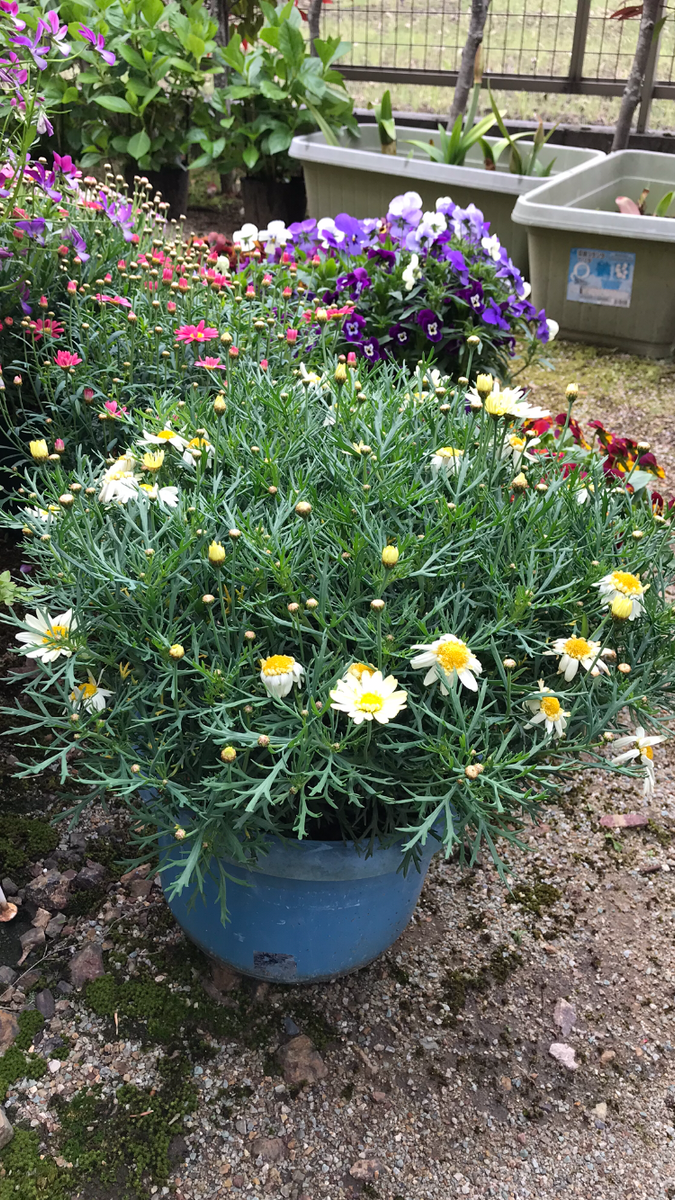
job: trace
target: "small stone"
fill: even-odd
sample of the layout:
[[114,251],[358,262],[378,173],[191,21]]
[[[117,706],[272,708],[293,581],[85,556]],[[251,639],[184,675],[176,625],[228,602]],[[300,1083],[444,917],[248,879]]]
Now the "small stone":
[[440,1048],[439,1044],[436,1040],[429,1037],[422,1037],[420,1040],[420,1046],[427,1051],[438,1051]]
[[55,1001],[53,995],[47,988],[37,993],[35,999],[36,1007],[43,1017],[47,1020],[54,1016],[55,1010]]
[[638,827],[647,826],[650,819],[649,815],[645,813],[634,813],[620,814],[605,814],[600,819],[600,825],[604,827],[615,828]]
[[381,1091],[374,1091],[371,1093],[371,1097],[374,1103],[379,1104],[390,1104],[387,1094]]
[[107,877],[107,873],[105,865],[88,860],[86,866],[79,871],[74,880],[75,886],[81,889],[94,890],[102,887]]
[[47,909],[39,908],[31,923],[33,927],[46,929],[52,918],[52,914]]
[[233,1176],[232,1181],[233,1186],[237,1188],[242,1188],[244,1184],[245,1180],[243,1175],[239,1174]]
[[511,1079],[507,1076],[504,1075],[500,1077],[500,1086],[503,1091],[508,1092],[512,1091],[512,1084]]
[[57,985],[57,990],[63,995],[69,995],[72,993],[73,989],[72,985],[64,980],[60,980]]
[[641,874],[650,874],[655,873],[661,870],[661,866],[660,862],[652,862],[641,865],[639,868]]
[[601,1064],[607,1064],[613,1061],[616,1057],[616,1051],[609,1049],[602,1052],[600,1059]]
[[576,1022],[576,1011],[574,1005],[570,1004],[563,998],[559,998],[556,1003],[554,1011],[554,1020],[557,1025],[561,1027],[562,1034],[564,1038],[568,1037]]
[[226,993],[237,989],[241,983],[241,976],[231,968],[223,964],[211,960],[210,967],[211,977],[214,984],[219,992]]
[[0,969],[0,985],[10,986],[17,977],[17,972],[12,968],[8,966],[2,966]]
[[6,895],[15,895],[19,891],[18,887],[10,877],[4,877],[1,881],[2,890],[4,891]]
[[265,1162],[277,1162],[281,1161],[287,1157],[287,1148],[282,1138],[258,1137],[251,1144],[251,1153],[254,1158],[261,1156]]
[[300,1034],[300,1029],[292,1018],[287,1016],[283,1021],[284,1032],[289,1036],[293,1037]]
[[575,1052],[573,1048],[564,1043],[553,1042],[549,1048],[549,1054],[563,1065],[570,1070],[576,1070],[578,1066],[575,1060]]
[[349,1173],[354,1179],[367,1181],[378,1179],[382,1168],[381,1160],[375,1159],[358,1159],[350,1168]]
[[149,875],[151,868],[150,864],[143,864],[132,869],[121,876],[119,882],[125,886],[131,883],[132,881],[144,879]]
[[63,913],[57,913],[50,921],[45,929],[45,933],[48,938],[55,938],[59,936],[63,930],[67,919]]
[[19,1029],[18,1021],[14,1015],[4,1010],[0,1010],[0,1053],[3,1053],[11,1046],[18,1035]]
[[0,1151],[6,1147],[12,1139],[14,1132],[13,1128],[6,1115],[4,1108],[0,1107]]
[[7,1004],[14,999],[15,991],[14,987],[10,986],[4,990],[0,996],[0,1003]]
[[326,1077],[328,1073],[327,1068],[320,1055],[307,1036],[302,1035],[293,1039],[278,1051],[277,1056],[282,1066],[284,1074],[284,1079],[287,1084],[314,1083]]
[[19,938],[23,952],[17,964],[21,965],[33,950],[44,945],[46,940],[44,928],[39,927],[30,929]]
[[63,910],[67,905],[69,897],[69,880],[56,869],[45,872],[41,871],[27,886],[25,890],[26,903],[34,907],[36,911],[40,908],[45,908],[52,912]]
[[72,960],[70,964],[71,981],[74,987],[79,989],[85,983],[93,980],[105,974],[101,946],[95,943],[90,943],[81,950]]
[[56,1074],[60,1070],[63,1064],[60,1059],[51,1059],[48,1063],[48,1068],[51,1074]]
[[137,899],[146,899],[152,890],[153,882],[149,879],[136,879],[130,882],[129,890],[131,897]]
[[602,1121],[606,1120],[607,1112],[607,1106],[606,1102],[602,1101],[595,1105],[593,1109],[593,1114],[597,1117]]

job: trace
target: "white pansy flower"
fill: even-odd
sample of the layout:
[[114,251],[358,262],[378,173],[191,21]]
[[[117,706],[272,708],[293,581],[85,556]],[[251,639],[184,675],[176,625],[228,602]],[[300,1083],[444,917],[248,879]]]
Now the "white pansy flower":
[[[406,707],[407,699],[407,692],[398,689],[398,682],[394,676],[383,677],[381,671],[362,670],[359,675],[349,668],[346,674],[330,692],[332,702],[331,708],[344,713],[357,725],[374,720],[380,724],[385,724],[397,716],[400,711]],[[363,664],[354,664],[359,667]]]
[[522,287],[521,298],[526,299],[530,296],[531,292],[531,284],[523,279],[522,283]]
[[555,320],[551,318],[547,318],[546,322],[549,332],[549,342],[555,339],[559,331],[559,324]]
[[267,229],[260,231],[258,235],[258,240],[263,243],[268,251],[285,246],[287,242],[291,240],[293,235],[286,227],[284,222],[280,220],[273,220],[268,223]]
[[229,270],[230,264],[229,257],[225,255],[218,255],[215,266],[218,274],[225,274]]
[[604,661],[600,658],[601,644],[576,635],[566,638],[559,638],[553,644],[552,650],[546,653],[561,656],[558,668],[558,672],[563,674],[567,683],[573,680],[577,673],[580,665],[587,671],[593,670],[595,674],[604,673],[609,675],[609,669]]
[[610,760],[617,765],[637,759],[645,769],[646,773],[643,791],[645,796],[653,794],[655,784],[655,773],[653,759],[653,746],[662,743],[667,739],[663,736],[646,736],[645,729],[641,726],[637,726],[633,735],[621,737],[614,742],[614,748],[624,751]]
[[32,647],[27,653],[27,658],[36,658],[44,662],[52,662],[60,656],[70,657],[73,652],[67,643],[77,627],[77,621],[71,609],[52,618],[38,609],[35,615],[26,614],[24,620],[29,629],[16,635],[16,640]]
[[445,215],[440,212],[430,212],[428,211],[423,213],[421,220],[415,232],[415,236],[419,239],[425,238],[433,240],[447,229],[447,221]]
[[460,468],[464,454],[463,450],[452,447],[442,447],[432,453],[431,460],[431,466],[432,474],[434,478],[438,475],[439,471],[449,474],[456,474]]
[[482,247],[486,254],[496,262],[500,260],[501,249],[502,249],[500,241],[496,234],[482,237],[481,242]]
[[292,656],[276,654],[260,660],[261,669],[260,678],[270,696],[281,698],[289,694],[294,684],[300,684],[305,671],[301,664]]
[[419,256],[412,253],[410,261],[402,273],[402,278],[408,292],[412,289],[415,283],[421,276],[422,272],[419,266]]
[[388,216],[392,216],[397,218],[407,214],[412,210],[417,209],[422,210],[422,199],[418,192],[410,191],[393,198],[389,205],[388,212]]
[[411,664],[414,669],[428,669],[423,681],[426,686],[440,678],[441,694],[448,695],[448,689],[443,681],[444,677],[452,686],[458,678],[464,686],[474,692],[478,690],[476,676],[482,672],[482,665],[465,642],[451,634],[445,634],[429,645],[423,644],[415,644],[412,648],[424,652],[411,659]]
[[233,243],[239,246],[245,252],[253,251],[258,237],[258,227],[252,223],[244,223],[241,229],[234,232],[233,237]]
[[547,734],[552,734],[558,737],[562,736],[566,727],[566,719],[571,714],[564,711],[554,692],[547,688],[542,679],[538,680],[539,695],[525,701],[525,707],[533,714],[525,726],[526,729],[543,723]]
[[99,712],[105,709],[107,700],[114,693],[100,687],[100,679],[96,681],[92,674],[88,671],[88,681],[75,686],[74,690],[70,693],[70,699],[75,710],[82,707],[89,712]]
[[331,245],[331,241],[327,240],[326,235],[330,235],[337,243],[341,243],[345,238],[344,232],[338,229],[333,219],[328,217],[320,219],[317,224],[317,234],[324,249]]

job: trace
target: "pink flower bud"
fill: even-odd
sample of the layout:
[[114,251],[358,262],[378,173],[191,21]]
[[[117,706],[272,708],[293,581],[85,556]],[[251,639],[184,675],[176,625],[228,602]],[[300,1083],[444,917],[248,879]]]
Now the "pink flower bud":
[[46,296],[42,295],[39,300],[39,306],[42,308],[48,308],[49,302]]
[[68,256],[69,252],[69,248],[62,243],[57,249],[57,253],[60,257],[64,258]]
[[356,362],[356,356],[355,352],[351,351],[347,355],[347,363],[350,365],[354,365]]
[[297,329],[288,328],[286,332],[286,340],[289,345],[293,345],[297,341],[298,333]]
[[268,360],[263,358],[260,362],[260,368],[265,371],[267,370],[268,366]]
[[83,391],[83,396],[86,403],[90,403],[94,397],[94,392],[93,388],[89,387],[85,387]]
[[167,311],[170,313],[174,313],[176,310],[176,303],[170,300],[167,304]]
[[54,444],[54,448],[55,452],[62,453],[65,449],[65,443],[63,439],[57,438]]
[[67,290],[69,294],[73,294],[77,292],[77,288],[78,286],[77,281],[73,280],[69,280],[67,284]]

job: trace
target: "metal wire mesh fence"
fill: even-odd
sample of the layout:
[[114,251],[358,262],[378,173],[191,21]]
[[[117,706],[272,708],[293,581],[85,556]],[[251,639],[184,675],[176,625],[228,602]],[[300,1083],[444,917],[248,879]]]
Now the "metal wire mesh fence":
[[[616,4],[602,0],[492,0],[484,39],[483,60],[486,77],[498,87],[514,90],[581,93],[591,95],[619,95],[623,90],[635,51],[639,21],[610,19]],[[363,80],[454,85],[467,30],[471,0],[335,0],[323,10],[322,33],[339,34],[352,43],[352,51],[342,62],[347,76]],[[652,97],[675,99],[675,18],[667,21],[653,48],[646,82],[644,118]]]

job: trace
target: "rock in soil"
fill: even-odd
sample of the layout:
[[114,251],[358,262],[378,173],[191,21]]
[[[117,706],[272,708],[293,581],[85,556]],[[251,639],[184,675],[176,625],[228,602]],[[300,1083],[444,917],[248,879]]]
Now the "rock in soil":
[[378,1179],[383,1166],[380,1161],[376,1159],[358,1159],[350,1168],[349,1173],[354,1179],[367,1181]]
[[67,905],[69,897],[69,880],[57,870],[55,869],[40,874],[29,883],[25,891],[25,899],[27,904],[32,906],[36,909],[45,908],[52,912],[63,910]]
[[288,1044],[280,1049],[277,1056],[283,1068],[285,1082],[289,1084],[314,1083],[326,1077],[328,1072],[323,1060],[314,1047],[309,1037],[302,1035],[292,1039]]
[[91,981],[105,974],[101,946],[93,943],[84,947],[72,960],[70,964],[71,981],[74,987],[79,989],[87,982]]
[[265,1162],[279,1162],[287,1157],[287,1148],[282,1138],[259,1137],[254,1140],[251,1145],[251,1153],[254,1158],[261,1156]]
[[568,1037],[576,1022],[576,1011],[573,1005],[569,1003],[563,998],[559,998],[556,1003],[554,1013],[554,1020],[556,1024],[560,1026],[564,1038]]
[[15,1016],[7,1011],[0,1010],[0,1053],[4,1053],[12,1044],[16,1038],[19,1032],[19,1028],[17,1020]]
[[12,984],[17,977],[17,972],[12,968],[8,966],[2,966],[0,969],[0,985],[8,986]]
[[14,1132],[13,1128],[6,1115],[4,1109],[0,1106],[0,1151],[6,1147],[12,1139]]
[[53,995],[47,988],[37,993],[35,998],[36,1008],[47,1021],[55,1015],[55,1001]]
[[44,945],[46,940],[45,931],[42,927],[30,928],[26,933],[20,936],[20,941],[23,953],[18,961],[18,965],[21,965],[33,950]]
[[567,1044],[554,1042],[549,1048],[550,1055],[570,1070],[576,1070],[578,1065],[575,1059],[575,1050]]

